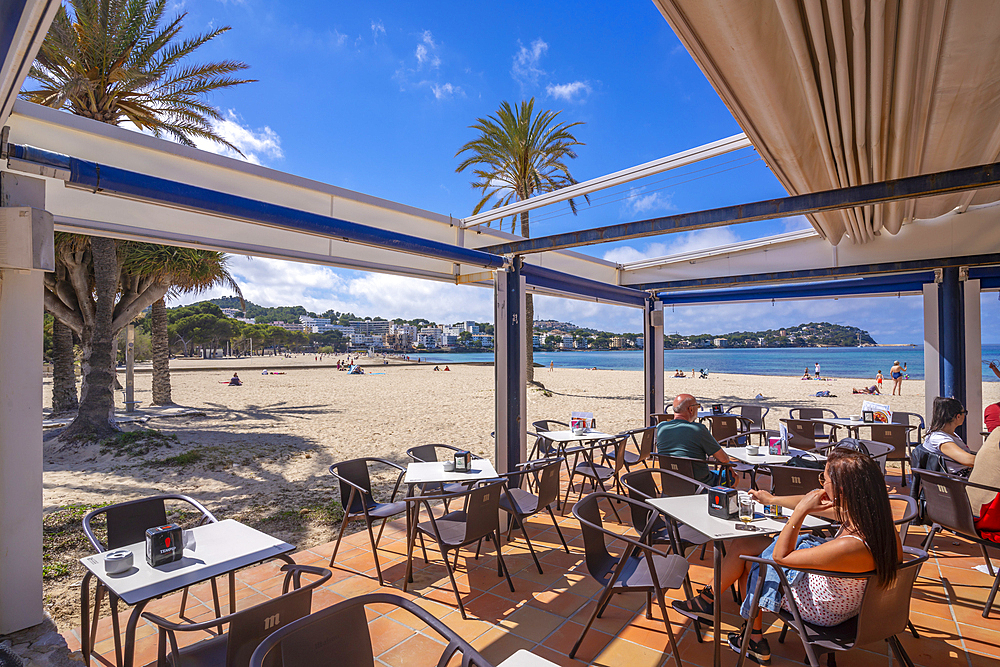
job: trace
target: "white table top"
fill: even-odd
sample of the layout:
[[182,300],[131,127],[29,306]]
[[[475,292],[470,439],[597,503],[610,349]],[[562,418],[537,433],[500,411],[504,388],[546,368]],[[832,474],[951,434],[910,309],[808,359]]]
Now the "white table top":
[[555,663],[535,655],[524,649],[520,649],[497,666],[500,667],[558,667]]
[[412,462],[408,465],[404,480],[405,484],[443,483],[463,482],[498,478],[498,474],[491,462],[485,459],[471,459],[472,471],[467,473],[455,472],[445,472],[444,467],[444,462]]
[[[818,418],[809,420],[829,425],[846,427],[851,428],[891,425],[884,422],[876,421],[853,420],[848,418],[826,418],[820,419]],[[899,426],[904,426],[913,429],[918,427],[912,426],[905,424],[895,424]]]
[[[741,462],[755,465],[778,464],[785,464],[791,457],[809,453],[805,451],[795,448],[789,448],[790,455],[774,455],[765,453],[755,456],[748,455],[746,447],[723,447],[723,451],[731,458],[735,459]],[[767,452],[769,448],[761,446],[760,452]],[[813,454],[818,458],[824,458],[818,454]]]
[[[746,537],[756,535],[766,535],[779,533],[786,524],[782,521],[764,517],[762,504],[755,502],[755,520],[750,524],[758,528],[754,532],[736,529],[735,525],[741,522],[737,519],[721,519],[708,514],[708,497],[705,493],[697,495],[649,499],[647,503],[684,524],[714,540],[721,540]],[[813,528],[826,526],[830,523],[824,519],[809,515],[804,522],[804,528]]]
[[196,543],[194,551],[186,550],[180,560],[153,569],[145,559],[145,541],[122,548],[133,552],[133,566],[127,573],[110,575],[105,572],[103,554],[96,554],[79,560],[110,589],[130,605],[157,597],[235,570],[294,550],[294,546],[231,519],[192,528]]
[[551,441],[558,443],[579,442],[602,440],[615,437],[615,436],[592,429],[586,429],[584,432],[578,435],[569,430],[557,431],[547,431],[538,433]]

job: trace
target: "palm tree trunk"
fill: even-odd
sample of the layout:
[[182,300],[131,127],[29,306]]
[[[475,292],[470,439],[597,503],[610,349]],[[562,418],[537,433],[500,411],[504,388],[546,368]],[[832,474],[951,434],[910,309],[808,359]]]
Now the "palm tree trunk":
[[[533,298],[531,294],[525,294],[525,311],[524,322],[525,328],[524,343],[526,347],[526,379],[528,383],[534,382],[533,339],[533,323],[534,319]],[[529,214],[527,210],[520,213],[521,235],[525,238],[529,238]]]
[[55,414],[77,410],[79,404],[77,395],[73,338],[72,330],[55,317],[53,323],[53,377],[52,410]]
[[169,358],[168,318],[164,299],[162,298],[152,304],[152,405],[172,405]]
[[115,379],[114,364],[114,338],[112,324],[119,274],[116,244],[113,239],[93,237],[91,243],[94,272],[96,304],[94,324],[84,328],[82,339],[82,371],[83,377],[78,415],[62,435],[63,440],[93,440],[110,436],[119,431],[113,421],[114,399],[112,387]]

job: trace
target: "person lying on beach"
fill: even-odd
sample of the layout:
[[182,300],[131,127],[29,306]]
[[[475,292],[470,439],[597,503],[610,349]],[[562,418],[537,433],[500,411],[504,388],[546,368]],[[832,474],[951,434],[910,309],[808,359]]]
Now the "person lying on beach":
[[864,387],[859,390],[858,388],[853,388],[853,394],[859,394],[880,395],[880,391],[877,385],[873,385],[869,387]]
[[229,382],[229,386],[241,386],[242,382],[238,376],[238,372],[234,372],[233,376]]

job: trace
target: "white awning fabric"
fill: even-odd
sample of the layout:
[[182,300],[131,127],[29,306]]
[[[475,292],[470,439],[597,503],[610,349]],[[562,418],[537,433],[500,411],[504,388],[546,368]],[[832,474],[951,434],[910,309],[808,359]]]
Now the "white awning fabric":
[[[995,0],[756,0],[750,3],[727,0],[653,0],[779,180],[793,195],[995,162],[1000,151],[1000,3]],[[977,191],[866,207],[811,216],[812,225],[830,242],[838,245],[845,235],[854,243],[866,243],[884,229],[895,235],[907,221],[937,217],[950,210],[1000,200],[1000,187]]]

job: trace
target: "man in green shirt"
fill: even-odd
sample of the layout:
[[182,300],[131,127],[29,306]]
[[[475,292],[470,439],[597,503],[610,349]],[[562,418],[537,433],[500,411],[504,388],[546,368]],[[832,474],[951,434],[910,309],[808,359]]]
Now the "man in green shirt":
[[[680,393],[673,401],[674,419],[659,424],[656,433],[657,453],[706,460],[711,456],[720,463],[728,463],[730,459],[706,427],[702,424],[696,421],[700,405],[693,395]],[[711,486],[715,486],[724,482],[725,477],[711,471],[707,465],[695,463],[694,468],[695,479]]]

